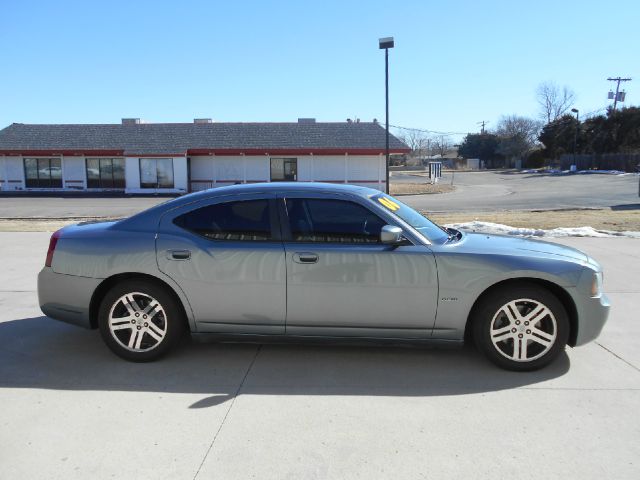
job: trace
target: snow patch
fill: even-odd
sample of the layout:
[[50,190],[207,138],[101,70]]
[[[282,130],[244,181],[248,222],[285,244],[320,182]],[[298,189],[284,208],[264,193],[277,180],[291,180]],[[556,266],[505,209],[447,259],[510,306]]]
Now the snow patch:
[[585,237],[608,238],[619,237],[636,238],[640,238],[640,232],[630,231],[619,232],[607,230],[597,230],[590,226],[578,227],[565,227],[550,229],[549,230],[518,227],[514,227],[502,224],[478,221],[471,222],[448,224],[444,227],[449,227],[465,231],[481,233],[531,237],[546,237],[550,238],[565,237]]
[[575,173],[582,174],[598,174],[619,175],[625,175],[628,173],[623,171],[617,170],[580,170]]
[[576,171],[553,169],[546,169],[528,169],[520,170],[520,173],[525,174],[539,174],[562,175],[585,174],[597,174],[614,175],[619,176],[640,175],[640,173],[626,172],[618,170],[580,170]]

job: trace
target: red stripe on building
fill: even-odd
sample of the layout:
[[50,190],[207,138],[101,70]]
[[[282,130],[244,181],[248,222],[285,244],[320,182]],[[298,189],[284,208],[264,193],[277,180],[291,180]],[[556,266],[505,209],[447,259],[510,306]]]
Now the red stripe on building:
[[11,156],[71,156],[75,155],[92,156],[124,156],[123,150],[18,150],[20,151],[12,150],[0,150],[0,155]]
[[[345,148],[327,149],[299,148],[288,148],[284,149],[190,149],[186,152],[191,156],[206,155],[236,156],[240,155],[253,156],[261,156],[312,155],[378,155],[385,154],[385,149],[368,149],[364,148],[356,149],[343,149]],[[408,149],[394,149],[389,152],[393,154],[406,153],[411,151]]]
[[135,154],[127,153],[122,156],[128,157],[145,158],[155,158],[184,157],[188,155],[185,153],[168,153],[160,154],[162,153],[144,154]]

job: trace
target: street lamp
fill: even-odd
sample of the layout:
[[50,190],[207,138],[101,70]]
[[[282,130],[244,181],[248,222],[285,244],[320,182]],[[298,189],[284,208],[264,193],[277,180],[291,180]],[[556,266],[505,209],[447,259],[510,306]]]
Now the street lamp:
[[576,156],[577,140],[579,124],[579,110],[573,107],[570,111],[576,114],[576,124],[574,137],[573,154],[573,163],[576,167],[577,169],[576,160]]
[[386,120],[386,160],[385,175],[386,181],[385,185],[386,193],[389,194],[389,165],[390,161],[389,148],[389,102],[388,73],[388,51],[390,48],[394,48],[394,41],[393,37],[379,38],[379,49],[385,49],[385,98]]

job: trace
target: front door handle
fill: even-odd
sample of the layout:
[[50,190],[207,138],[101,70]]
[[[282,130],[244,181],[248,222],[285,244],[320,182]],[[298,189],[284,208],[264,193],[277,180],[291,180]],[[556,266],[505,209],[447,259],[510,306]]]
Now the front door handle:
[[191,256],[191,252],[188,250],[168,250],[167,255],[167,257],[171,260],[189,260]]
[[297,263],[304,264],[313,264],[318,262],[318,255],[314,253],[310,252],[297,252],[293,254],[293,261]]

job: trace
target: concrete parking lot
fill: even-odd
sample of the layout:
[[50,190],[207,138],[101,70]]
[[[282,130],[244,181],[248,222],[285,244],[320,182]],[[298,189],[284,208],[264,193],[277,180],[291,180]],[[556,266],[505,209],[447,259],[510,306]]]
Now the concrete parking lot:
[[638,308],[640,304],[640,242],[630,239],[566,239],[562,242],[583,249],[604,263],[605,287],[614,303],[610,320],[598,342],[567,351],[556,364],[540,372],[521,374],[498,370],[472,350],[292,345],[184,344],[170,357],[153,364],[131,364],[114,357],[103,345],[98,334],[51,320],[39,313],[35,289],[36,275],[42,264],[48,240],[47,233],[0,233],[0,479],[164,478],[179,479],[314,478],[523,478],[640,479],[640,362]]

